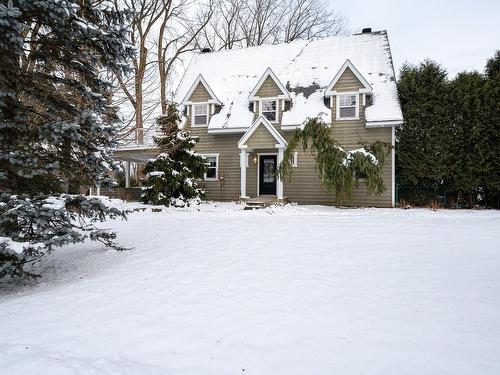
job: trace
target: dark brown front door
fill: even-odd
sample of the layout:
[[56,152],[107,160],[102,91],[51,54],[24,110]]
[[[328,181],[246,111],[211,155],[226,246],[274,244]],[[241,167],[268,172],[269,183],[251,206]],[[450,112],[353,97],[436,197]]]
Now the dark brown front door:
[[276,195],[276,169],[277,155],[260,155],[259,176],[259,195]]

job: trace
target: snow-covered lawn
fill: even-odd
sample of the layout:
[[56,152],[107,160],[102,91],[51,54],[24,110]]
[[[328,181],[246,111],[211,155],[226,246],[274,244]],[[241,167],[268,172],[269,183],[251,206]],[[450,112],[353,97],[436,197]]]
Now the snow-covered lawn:
[[118,230],[121,243],[134,249],[120,253],[89,243],[58,250],[39,265],[44,277],[38,285],[5,292],[0,297],[0,373],[18,375],[31,374],[339,374],[500,374],[500,213],[493,211],[450,211],[370,209],[341,209],[309,206],[288,206],[258,211],[244,211],[236,204],[207,205],[186,211],[172,209],[156,212],[147,211],[132,214],[126,222],[108,222],[108,226]]

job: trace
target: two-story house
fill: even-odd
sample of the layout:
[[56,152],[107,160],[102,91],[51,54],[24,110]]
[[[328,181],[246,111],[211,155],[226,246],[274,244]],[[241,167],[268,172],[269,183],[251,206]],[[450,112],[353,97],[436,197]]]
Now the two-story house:
[[[335,198],[322,184],[315,169],[315,161],[309,150],[295,149],[293,164],[294,170],[290,181],[282,181],[275,176],[276,168],[282,160],[287,141],[294,130],[302,125],[307,118],[319,116],[330,126],[332,137],[347,150],[358,149],[364,144],[379,141],[394,145],[396,127],[402,124],[403,119],[397,96],[395,74],[386,31],[374,32],[366,28],[363,33],[349,36],[331,37],[313,41],[296,41],[291,43],[196,54],[188,65],[174,99],[184,114],[184,125],[198,140],[195,151],[208,157],[209,166],[201,185],[205,187],[208,200],[237,200],[249,197],[272,196],[279,200],[286,198],[290,201],[311,204],[333,204]],[[386,189],[380,196],[368,195],[363,183],[354,191],[351,205],[391,207],[395,202],[394,150],[387,156],[383,171],[383,179]]]
[[[333,203],[333,196],[322,185],[315,170],[315,161],[310,152],[297,149],[294,156],[294,171],[290,182],[275,177],[276,166],[281,162],[289,135],[308,118],[320,115],[331,128],[332,136],[347,150],[361,147],[362,143],[380,141],[394,144],[394,128],[402,123],[402,115],[397,98],[395,78],[387,32],[367,32],[345,37],[334,37],[313,41],[301,41],[285,44],[199,54],[191,62],[182,80],[176,99],[184,109],[186,120],[185,125],[198,140],[195,150],[206,156],[210,164],[203,183],[209,199],[220,200],[236,200],[240,198],[270,195],[302,203]],[[352,205],[394,206],[394,152],[387,157],[383,174],[386,191],[380,196],[368,196],[363,184],[353,193]]]

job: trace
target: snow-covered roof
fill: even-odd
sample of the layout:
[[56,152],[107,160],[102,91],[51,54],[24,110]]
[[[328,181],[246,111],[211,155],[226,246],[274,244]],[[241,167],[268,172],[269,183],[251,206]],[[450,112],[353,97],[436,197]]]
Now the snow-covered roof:
[[220,112],[211,117],[209,129],[248,128],[253,124],[253,114],[249,108],[249,95],[269,67],[290,93],[293,105],[290,110],[283,113],[282,123],[283,127],[300,125],[308,117],[315,117],[322,113],[327,123],[331,118],[331,110],[324,105],[325,90],[348,59],[372,88],[373,104],[365,109],[367,123],[382,124],[402,121],[402,115],[397,96],[396,85],[387,33],[384,31],[344,36],[331,37],[313,41],[296,41],[287,44],[269,45],[207,53],[195,54],[186,71],[175,94],[175,100],[181,103],[200,73],[217,97],[223,104]]

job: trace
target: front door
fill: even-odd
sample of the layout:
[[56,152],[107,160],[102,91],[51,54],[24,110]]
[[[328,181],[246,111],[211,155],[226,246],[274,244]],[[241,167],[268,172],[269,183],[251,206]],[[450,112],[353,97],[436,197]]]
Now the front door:
[[261,155],[259,163],[259,195],[276,195],[276,173],[277,155]]

